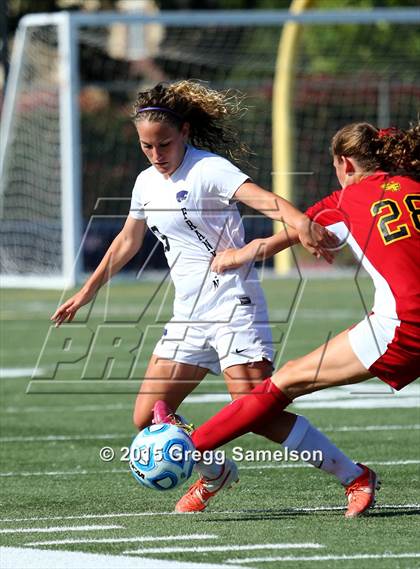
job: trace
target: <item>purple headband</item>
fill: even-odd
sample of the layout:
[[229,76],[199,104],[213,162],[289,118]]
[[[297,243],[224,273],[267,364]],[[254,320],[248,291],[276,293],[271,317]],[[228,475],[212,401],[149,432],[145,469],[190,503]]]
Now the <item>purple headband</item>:
[[138,110],[138,114],[147,111],[156,111],[165,112],[171,114],[176,117],[182,121],[184,119],[181,115],[174,111],[168,108],[156,106],[148,106],[150,107],[145,107]]

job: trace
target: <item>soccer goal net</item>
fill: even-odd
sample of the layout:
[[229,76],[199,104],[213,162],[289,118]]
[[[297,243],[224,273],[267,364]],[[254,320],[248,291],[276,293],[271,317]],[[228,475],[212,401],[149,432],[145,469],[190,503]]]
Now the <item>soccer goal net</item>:
[[[10,73],[2,111],[0,158],[0,242],[1,280],[3,286],[72,286],[83,272],[91,272],[121,226],[128,211],[132,186],[139,171],[147,166],[130,120],[130,107],[137,91],[161,82],[189,78],[205,81],[215,89],[239,89],[246,97],[247,113],[237,126],[242,140],[253,150],[248,165],[241,165],[261,186],[281,193],[286,178],[291,182],[291,199],[302,210],[337,186],[330,163],[329,140],[339,126],[354,121],[369,121],[379,126],[398,125],[404,127],[417,118],[420,87],[418,28],[420,13],[414,9],[358,11],[310,11],[292,17],[299,26],[299,35],[288,57],[278,51],[283,32],[291,16],[285,11],[133,13],[67,13],[28,15],[22,20],[15,38]],[[279,141],[273,140],[273,94],[281,81],[289,81],[290,91],[285,112],[292,127],[282,143],[291,153],[291,166],[285,171],[275,171],[272,159]],[[245,210],[247,239],[270,234],[273,228],[270,221]],[[148,257],[151,268],[160,268],[161,256],[147,257],[148,239],[139,262]]]

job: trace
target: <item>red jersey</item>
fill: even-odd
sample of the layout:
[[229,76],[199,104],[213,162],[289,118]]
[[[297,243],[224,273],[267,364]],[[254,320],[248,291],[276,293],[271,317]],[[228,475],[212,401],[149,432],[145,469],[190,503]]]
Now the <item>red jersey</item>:
[[420,325],[420,184],[408,177],[394,176],[381,172],[377,172],[358,183],[334,192],[308,209],[306,213],[311,219],[327,227],[342,240],[347,242],[360,262],[373,279],[375,287],[375,300],[373,310],[376,314]]

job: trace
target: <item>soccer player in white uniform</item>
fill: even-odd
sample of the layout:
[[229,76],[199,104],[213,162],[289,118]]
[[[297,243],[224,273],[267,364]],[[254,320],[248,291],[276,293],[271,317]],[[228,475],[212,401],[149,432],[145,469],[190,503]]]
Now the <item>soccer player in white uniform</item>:
[[[58,325],[66,321],[71,322],[79,308],[90,301],[102,285],[125,265],[140,250],[147,226],[162,242],[175,288],[174,313],[152,355],[135,404],[134,423],[140,430],[152,423],[154,404],[160,399],[175,410],[209,372],[217,374],[222,371],[232,399],[243,396],[272,373],[273,348],[265,299],[254,269],[243,268],[218,275],[209,270],[216,251],[244,245],[244,230],[235,201],[239,201],[260,211],[273,219],[284,221],[296,230],[303,245],[314,254],[332,260],[328,248],[336,243],[329,231],[311,221],[287,201],[261,188],[220,153],[235,158],[243,148],[229,124],[229,119],[241,112],[239,100],[231,94],[214,91],[192,81],[182,81],[168,85],[161,84],[138,95],[134,108],[134,120],[141,148],[152,165],[138,176],[133,191],[130,211],[123,229],[116,237],[96,270],[79,292],[57,309],[52,318]],[[228,487],[238,479],[236,465],[230,460],[223,464],[197,464],[200,479],[177,504],[176,511],[201,511],[220,489]],[[293,449],[295,439],[301,441],[301,431],[310,428],[286,411],[281,421],[263,424],[255,432]],[[344,483],[356,476],[358,467],[329,442],[324,444],[328,455],[319,467],[336,475]],[[315,450],[312,436],[309,452]]]

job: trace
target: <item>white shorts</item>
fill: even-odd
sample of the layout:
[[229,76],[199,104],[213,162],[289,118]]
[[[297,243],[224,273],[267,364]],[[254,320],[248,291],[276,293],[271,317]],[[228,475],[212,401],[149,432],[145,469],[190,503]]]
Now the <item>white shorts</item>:
[[213,373],[217,375],[230,366],[266,360],[272,362],[274,357],[273,341],[267,314],[264,310],[256,313],[254,307],[238,307],[233,318],[230,322],[209,322],[179,323],[173,318],[165,327],[162,337],[158,342],[153,353],[159,357],[208,369]]
[[401,389],[420,376],[420,323],[410,322],[403,322],[394,318],[389,318],[375,314],[371,314],[348,331],[348,335],[351,346],[355,354],[361,362],[371,373],[397,390]]
[[349,329],[348,336],[350,344],[355,354],[366,369],[369,369],[386,351],[388,346],[393,340],[397,327],[401,324],[400,320],[381,316],[374,313],[371,313],[360,322]]

